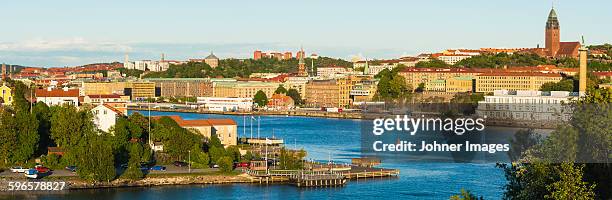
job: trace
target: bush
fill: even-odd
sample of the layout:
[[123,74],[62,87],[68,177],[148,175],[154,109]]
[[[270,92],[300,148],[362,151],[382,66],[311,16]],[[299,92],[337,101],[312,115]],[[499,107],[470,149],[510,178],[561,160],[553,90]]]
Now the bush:
[[210,161],[209,156],[207,153],[199,151],[200,152],[194,152],[192,158],[192,167],[194,168],[198,168],[202,169],[203,168],[208,168],[208,165]]
[[50,155],[44,156],[41,157],[41,159],[42,163],[47,167],[51,169],[62,169],[61,161],[61,157],[57,155],[53,154]]
[[220,170],[223,172],[229,172],[233,171],[233,161],[231,157],[227,156],[224,156],[217,160],[216,164],[219,165]]

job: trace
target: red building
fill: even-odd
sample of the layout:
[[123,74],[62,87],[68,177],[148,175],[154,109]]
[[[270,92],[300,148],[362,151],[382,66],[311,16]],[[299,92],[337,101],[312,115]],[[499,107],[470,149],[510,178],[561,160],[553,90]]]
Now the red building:
[[262,58],[262,52],[260,50],[256,50],[255,52],[254,50],[254,55],[253,59],[256,60],[258,60]]

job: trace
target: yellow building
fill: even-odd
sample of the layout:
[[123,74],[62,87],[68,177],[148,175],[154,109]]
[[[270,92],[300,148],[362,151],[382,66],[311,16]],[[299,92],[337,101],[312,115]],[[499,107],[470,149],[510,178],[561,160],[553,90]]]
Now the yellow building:
[[123,94],[124,92],[124,88],[126,87],[126,83],[124,82],[84,82],[82,85],[82,91],[83,91],[85,95],[102,95],[119,94]]
[[353,103],[350,97],[350,93],[353,87],[351,79],[337,79],[335,80],[313,80],[308,82],[306,86],[306,94],[305,98],[307,106],[314,107],[330,107],[347,108]]
[[426,91],[445,92],[446,88],[446,81],[444,80],[431,80],[433,81],[426,82],[425,85],[425,91]]
[[473,92],[474,78],[473,76],[460,76],[458,77],[453,77],[446,80],[446,92]]
[[301,97],[305,97],[306,93],[306,85],[310,79],[309,77],[288,77],[287,81],[284,83],[283,84],[283,85],[287,90],[292,89],[293,89],[297,90],[300,94]]
[[131,96],[132,100],[136,100],[138,99],[142,100],[148,98],[154,98],[155,96],[155,83],[153,82],[127,82],[125,88],[127,88],[132,91],[131,92]]
[[476,76],[476,92],[483,92],[488,93],[493,92],[496,90],[508,90],[512,91],[525,90],[539,90],[542,84],[552,82],[558,82],[562,80],[562,75],[555,73],[531,73],[505,72],[499,72],[497,73],[484,73],[480,75]]
[[228,97],[249,98],[253,98],[257,92],[261,90],[265,93],[268,98],[272,97],[272,96],[279,85],[279,83],[265,82],[217,82],[213,84],[213,97]]
[[2,92],[2,96],[0,96],[2,99],[2,105],[11,105],[13,100],[12,91],[12,89],[4,84],[3,82],[3,84],[0,88],[0,89]]
[[411,89],[415,89],[422,83],[426,84],[431,81],[438,80],[446,80],[450,78],[456,77],[467,76],[474,76],[483,73],[473,69],[463,68],[408,68],[398,73],[405,78],[407,86],[413,88]]

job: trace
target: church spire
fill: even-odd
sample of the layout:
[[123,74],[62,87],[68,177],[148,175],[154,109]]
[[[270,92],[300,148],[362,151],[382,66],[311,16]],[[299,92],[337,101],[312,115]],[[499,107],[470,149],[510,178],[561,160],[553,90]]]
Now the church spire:
[[554,8],[554,6],[553,6],[550,11],[548,17],[546,25],[546,28],[551,29],[557,29],[559,28],[559,24],[558,17]]

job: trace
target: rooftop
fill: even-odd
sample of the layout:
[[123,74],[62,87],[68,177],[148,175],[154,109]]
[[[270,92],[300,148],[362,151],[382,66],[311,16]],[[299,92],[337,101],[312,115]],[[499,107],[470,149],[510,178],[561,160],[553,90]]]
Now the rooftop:
[[66,89],[68,90],[60,89],[36,89],[35,93],[36,97],[79,97],[79,90],[77,89]]

